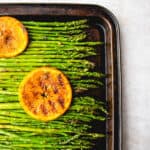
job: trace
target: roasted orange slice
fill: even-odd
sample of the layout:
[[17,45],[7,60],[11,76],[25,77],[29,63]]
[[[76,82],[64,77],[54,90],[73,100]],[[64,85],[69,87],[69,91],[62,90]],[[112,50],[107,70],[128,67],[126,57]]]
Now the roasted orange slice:
[[60,71],[54,68],[50,67],[43,67],[36,69],[29,73],[24,79],[20,85],[19,90],[19,96],[20,102],[25,111],[31,116],[36,119],[44,121],[47,121],[55,119],[64,113],[69,107],[71,103],[72,95],[72,90],[69,82],[65,75]]
[[7,16],[3,16],[1,17],[0,18],[0,58],[5,57],[12,57],[17,55],[22,52],[26,48],[28,41],[28,35],[27,31],[21,22],[16,19],[12,17]]

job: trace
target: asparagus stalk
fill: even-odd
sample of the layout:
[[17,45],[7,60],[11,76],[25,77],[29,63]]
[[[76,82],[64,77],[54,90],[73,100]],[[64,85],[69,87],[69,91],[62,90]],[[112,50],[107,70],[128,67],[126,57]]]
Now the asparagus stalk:
[[[43,33],[38,33],[30,32],[29,35],[31,40],[34,36],[35,38],[38,37],[36,38],[43,37],[48,37],[45,39],[49,38],[51,40],[55,40],[53,39],[57,40],[55,39],[62,41],[70,40],[75,41],[76,41],[76,40],[78,41],[83,40],[87,37],[87,35],[85,31],[82,32],[78,34],[73,35],[69,35],[65,34],[67,35],[58,34],[57,32],[55,33],[51,33],[47,34]],[[77,40],[77,39],[81,39],[79,40]]]
[[[10,137],[4,136],[0,136],[0,140],[3,141],[8,140],[9,142],[20,143],[20,142],[24,143],[26,142],[31,143],[31,139],[32,141],[32,143],[41,145],[42,143],[42,145],[48,143],[53,145],[58,143],[58,145],[63,145],[69,143],[66,141],[70,141],[71,142],[72,140],[72,144],[75,144],[76,142],[77,146],[79,142],[75,140],[78,138],[79,138],[80,134],[76,134],[78,135],[70,136],[69,135],[66,137],[60,136],[59,138],[57,137],[51,137],[50,139],[46,139],[46,137],[41,137],[37,136],[36,138],[34,137],[26,138],[28,137],[16,137],[8,136]],[[82,142],[85,140],[82,139],[78,141]]]
[[69,51],[78,52],[82,52],[86,53],[90,51],[94,51],[96,50],[92,47],[88,46],[74,46],[66,45],[64,46],[60,45],[56,45],[53,47],[46,47],[36,48],[34,47],[30,48],[28,47],[26,51],[27,52],[32,51],[36,51],[36,52],[41,50],[48,51],[60,52],[64,52],[63,55],[65,53],[66,55]]
[[[89,85],[102,86],[103,86],[103,83],[101,81],[97,80],[88,79],[86,80],[80,79],[82,80],[73,80],[72,79],[71,84],[76,85],[77,85],[81,86],[82,84],[88,87]],[[0,80],[1,85],[0,83],[0,89],[3,88],[1,89],[10,88],[12,89],[13,88],[18,88],[18,87],[20,84],[20,82],[15,82],[15,84],[11,84],[9,80],[8,80],[1,82]],[[22,81],[22,76],[21,79]]]
[[[14,144],[12,143],[11,142],[11,146],[6,145],[8,146],[3,145],[2,147],[7,148],[12,148],[12,147],[16,149],[17,147],[17,149],[24,148],[43,148],[41,149],[46,148],[48,148],[53,150],[62,149],[60,150],[71,149],[89,149],[89,146],[77,145],[61,145],[63,146],[59,145],[53,145],[45,144],[41,145],[29,144],[22,144],[18,143],[20,144]],[[10,144],[10,143],[6,142],[3,142],[3,144],[7,143]]]
[[[56,32],[51,32],[47,34],[48,33],[44,33],[42,32],[38,33],[34,32],[31,30],[29,33],[30,37],[35,36],[39,36],[37,37],[42,36],[52,37],[59,38],[57,37],[61,38],[62,41],[64,38],[64,41],[67,37],[67,39],[73,37],[73,36],[77,36],[79,34],[68,35],[70,34],[63,34]],[[78,34],[86,33],[85,32],[85,31],[83,31]]]
[[63,42],[57,41],[32,41],[29,46],[30,48],[33,47],[53,47],[66,45],[71,46],[91,46],[100,45],[104,43],[97,41],[99,42],[75,42],[61,41]]
[[[56,59],[56,62],[58,58],[59,59],[63,59],[62,61],[71,59],[75,58],[73,59],[79,58],[79,59],[90,56],[96,55],[96,54],[95,52],[91,53],[84,54],[80,53],[80,54],[78,53],[70,54],[70,58],[69,55],[63,55],[55,54],[51,54],[49,55],[49,52],[48,52],[43,55],[40,54],[41,52],[34,54],[30,55],[32,54],[26,55],[27,54],[19,56],[18,55],[17,59],[15,59],[17,61],[22,61],[18,59],[24,59],[22,60],[24,61],[28,61],[28,62],[32,61],[30,62],[34,61],[38,62],[38,60],[39,58],[42,63],[42,61],[47,62],[46,58],[47,59],[50,61],[51,61],[53,60],[54,63],[54,60],[52,59],[55,59]],[[14,60],[14,59],[8,59],[10,60]],[[27,59],[27,60],[23,60],[25,59]],[[48,55],[46,55],[47,53]],[[4,60],[6,60],[5,58]]]
[[[63,61],[57,58],[55,60],[51,59],[40,59],[42,60],[35,59],[34,60],[34,55],[32,56],[33,58],[29,59],[29,60],[30,61],[26,62],[27,60],[25,58],[27,57],[23,56],[19,56],[19,58],[22,60],[16,59],[1,59],[0,64],[1,67],[6,66],[7,68],[7,65],[10,66],[9,63],[13,64],[14,62],[15,66],[17,62],[18,64],[16,65],[22,66],[20,65],[24,66],[27,66],[36,65],[36,63],[38,63],[45,65],[48,65],[48,63],[61,65],[62,63],[65,66],[69,66],[76,67],[76,65],[81,66],[93,66],[94,64],[95,63],[86,60],[74,59],[64,59]],[[34,61],[36,62],[35,64]],[[35,57],[37,57],[36,55]],[[30,62],[31,60],[31,64]]]
[[41,40],[42,41],[48,40],[49,42],[49,40],[52,41],[66,41],[77,42],[85,39],[86,38],[86,34],[85,33],[81,33],[77,35],[66,38],[58,36],[59,37],[54,36],[44,35],[40,35],[31,33],[32,37],[31,35],[30,40],[37,41]]
[[68,26],[60,27],[45,27],[37,26],[27,25],[26,23],[26,28],[29,29],[41,31],[43,32],[44,31],[60,31],[58,32],[63,31],[74,31],[80,29],[85,29],[89,27],[88,25],[84,24],[82,24],[78,26],[72,26],[68,27],[70,26],[66,27]]
[[50,22],[42,21],[44,22],[36,21],[22,21],[22,23],[26,25],[38,26],[42,27],[40,26],[47,26],[45,27],[53,26],[58,27],[63,26],[67,27],[68,26],[76,26],[84,24],[88,23],[87,22],[87,20],[86,19],[82,19],[82,20],[71,21],[65,22]]
[[81,29],[76,30],[62,31],[64,30],[60,31],[59,30],[55,31],[51,30],[47,31],[47,30],[42,31],[44,30],[40,31],[42,30],[30,29],[28,28],[29,35],[31,33],[37,33],[37,34],[42,32],[44,34],[50,34],[57,35],[57,36],[61,34],[62,35],[76,35],[81,33],[84,31]]
[[70,59],[75,58],[81,58],[79,59],[84,58],[90,56],[95,56],[96,54],[97,53],[93,51],[89,51],[85,53],[83,52],[79,52],[75,51],[75,52],[71,50],[67,52],[66,52],[62,50],[59,50],[55,51],[57,50],[52,51],[46,50],[46,51],[38,49],[38,51],[31,51],[29,50],[24,52],[24,55],[30,55],[30,59],[32,56],[32,55],[36,55],[43,58],[44,55],[50,55],[48,56],[52,55],[52,56],[54,55],[59,56],[57,55],[61,55],[65,54],[68,58],[70,55]]
[[21,107],[19,103],[1,103],[0,106],[1,111],[3,109],[20,109],[20,107]]

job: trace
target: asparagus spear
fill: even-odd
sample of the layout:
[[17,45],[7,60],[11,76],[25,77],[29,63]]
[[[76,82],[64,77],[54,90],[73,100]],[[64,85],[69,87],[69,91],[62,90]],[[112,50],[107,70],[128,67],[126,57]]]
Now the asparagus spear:
[[29,46],[30,48],[33,47],[53,47],[66,45],[71,46],[92,46],[104,44],[101,42],[75,42],[61,41],[63,42],[57,41],[32,41]]
[[56,26],[54,27],[62,26],[66,26],[64,27],[69,26],[75,26],[85,24],[87,23],[87,20],[85,19],[81,19],[83,20],[79,20],[64,22],[50,22],[42,21],[44,22],[36,21],[23,21],[22,20],[23,24],[27,25],[40,26],[47,26],[45,27],[52,26]]
[[86,53],[90,51],[94,51],[96,50],[92,47],[88,46],[72,46],[66,45],[64,46],[60,45],[56,45],[53,47],[48,47],[34,48],[36,47],[30,48],[28,47],[26,51],[27,52],[32,51],[36,51],[36,52],[41,50],[48,51],[53,51],[58,53],[59,52],[63,52],[63,54],[66,54],[71,51],[76,52],[82,52]]
[[82,24],[78,26],[72,26],[68,27],[70,26],[66,27],[68,26],[60,27],[45,27],[37,26],[27,25],[26,23],[26,28],[29,29],[41,31],[43,32],[44,31],[75,31],[79,29],[84,29],[90,27],[88,25],[84,24]]
[[43,30],[45,31],[41,30],[43,31],[34,29],[28,29],[29,34],[32,33],[37,33],[38,34],[42,32],[44,34],[48,34],[49,35],[50,34],[57,35],[57,36],[61,34],[62,35],[76,35],[81,33],[84,31],[82,29],[74,30],[65,31],[61,30],[63,31],[57,30],[58,31],[49,30],[51,31]]
[[31,33],[32,37],[31,35],[30,40],[37,41],[41,40],[42,41],[48,40],[49,42],[49,40],[54,41],[66,41],[77,42],[85,39],[86,38],[86,34],[84,32],[82,33],[81,33],[77,35],[68,37],[68,38],[57,36],[59,37],[56,36],[42,35]]

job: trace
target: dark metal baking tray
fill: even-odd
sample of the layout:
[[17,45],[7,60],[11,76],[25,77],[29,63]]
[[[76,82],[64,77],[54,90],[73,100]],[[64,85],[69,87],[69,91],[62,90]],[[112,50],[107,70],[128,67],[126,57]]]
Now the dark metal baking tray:
[[[92,28],[89,31],[89,40],[91,39],[97,41],[103,41],[106,43],[102,46],[99,46],[97,49],[98,55],[92,60],[95,61],[97,70],[104,72],[108,76],[105,80],[105,88],[99,90],[94,93],[107,101],[108,105],[109,116],[105,124],[101,128],[107,135],[105,139],[97,143],[97,146],[93,149],[98,150],[121,150],[122,135],[121,134],[121,78],[120,55],[120,47],[119,30],[119,26],[117,21],[113,14],[110,11],[103,7],[94,5],[64,4],[0,4],[0,15],[9,15],[14,16],[20,19],[24,19],[28,20],[32,19],[37,20],[58,20],[63,21],[70,20],[74,19],[87,18]],[[96,129],[101,127],[96,125]]]

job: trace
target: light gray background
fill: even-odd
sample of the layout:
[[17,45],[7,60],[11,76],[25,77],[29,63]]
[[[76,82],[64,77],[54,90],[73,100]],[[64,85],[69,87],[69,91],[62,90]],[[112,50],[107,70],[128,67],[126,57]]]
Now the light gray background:
[[[34,3],[38,2],[47,3],[45,2],[54,3],[79,3],[92,4],[96,4],[104,6],[113,12],[118,19],[120,25],[121,33],[121,38],[122,48],[121,52],[122,58],[122,63],[123,95],[123,146],[124,150],[150,150],[150,0],[91,0],[93,1],[87,0],[78,1],[76,0],[53,0],[55,1],[47,0],[26,0],[18,1],[21,2],[26,2],[30,3],[30,2]],[[14,0],[0,0],[0,3],[15,2],[19,2]]]

